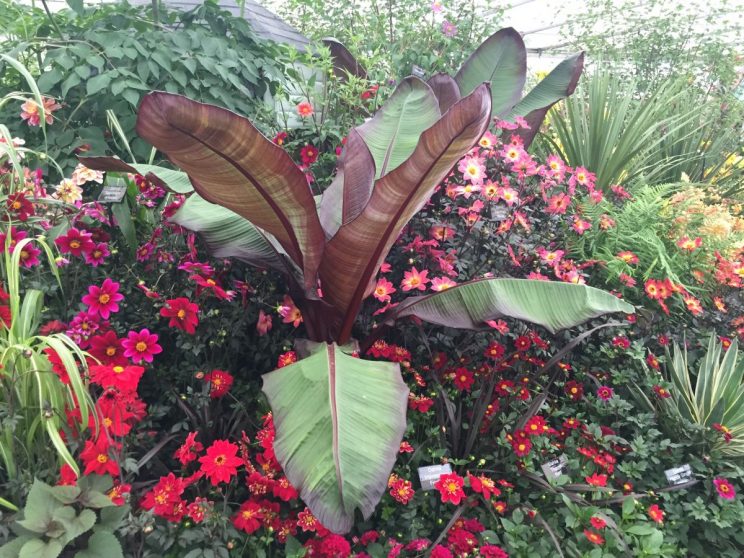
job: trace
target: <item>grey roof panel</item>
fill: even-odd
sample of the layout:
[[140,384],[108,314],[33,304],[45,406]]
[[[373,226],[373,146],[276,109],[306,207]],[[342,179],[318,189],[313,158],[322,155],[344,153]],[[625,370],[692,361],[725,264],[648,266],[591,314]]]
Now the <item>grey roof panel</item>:
[[[289,25],[275,14],[253,0],[245,0],[244,17],[251,25],[256,34],[261,38],[292,45],[304,51],[310,41],[297,30]],[[188,11],[204,3],[197,0],[160,0],[167,7]],[[241,8],[235,0],[218,0],[218,6],[222,9],[228,11],[234,16],[239,16]],[[152,0],[129,0],[130,4],[137,5],[150,4]]]

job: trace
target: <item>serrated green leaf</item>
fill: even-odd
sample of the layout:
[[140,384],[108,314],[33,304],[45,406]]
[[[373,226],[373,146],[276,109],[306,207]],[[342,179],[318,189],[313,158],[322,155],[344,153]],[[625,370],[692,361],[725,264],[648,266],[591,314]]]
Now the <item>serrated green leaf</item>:
[[64,545],[58,541],[54,540],[47,542],[37,539],[33,539],[26,542],[21,549],[18,558],[57,558],[61,553],[64,547]]
[[89,96],[94,95],[104,89],[108,87],[111,82],[112,77],[107,71],[106,73],[100,74],[89,79],[86,84],[86,91]]
[[102,508],[100,511],[100,521],[95,527],[96,530],[105,530],[113,532],[120,526],[124,518],[127,516],[131,509],[129,505],[123,505],[119,506],[115,506]]
[[74,558],[123,558],[123,553],[121,545],[117,538],[112,533],[105,531],[100,531],[93,534],[89,539],[87,548],[76,553]]

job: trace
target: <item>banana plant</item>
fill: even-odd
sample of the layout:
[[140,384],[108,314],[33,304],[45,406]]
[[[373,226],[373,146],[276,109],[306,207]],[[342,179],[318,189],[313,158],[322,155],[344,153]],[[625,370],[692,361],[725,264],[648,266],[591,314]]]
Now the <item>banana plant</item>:
[[[308,339],[296,343],[300,361],[265,375],[263,388],[272,409],[276,431],[274,451],[286,474],[312,512],[331,531],[342,533],[351,529],[357,509],[368,519],[382,495],[406,426],[407,389],[397,364],[366,361],[351,355],[357,347],[355,323],[364,299],[371,294],[380,267],[406,223],[420,210],[457,161],[479,141],[493,117],[493,95],[489,81],[503,89],[521,67],[521,81],[498,110],[514,112],[524,79],[521,59],[508,66],[503,59],[520,55],[511,31],[495,36],[487,50],[511,40],[496,62],[483,53],[471,58],[461,70],[463,87],[440,77],[428,84],[414,77],[405,78],[373,119],[350,131],[334,180],[317,203],[307,185],[305,176],[284,150],[263,136],[247,118],[170,93],[154,92],[142,99],[137,122],[138,134],[168,156],[185,174],[152,166],[132,165],[109,158],[84,158],[83,163],[92,168],[141,173],[173,190],[191,195],[172,221],[202,234],[214,253],[283,271],[292,298],[301,310]],[[511,279],[479,279],[435,294],[407,299],[382,320],[387,326],[411,316],[439,324],[478,329],[502,315],[526,319],[555,332],[609,312],[633,312],[632,307],[606,292],[580,285]]]

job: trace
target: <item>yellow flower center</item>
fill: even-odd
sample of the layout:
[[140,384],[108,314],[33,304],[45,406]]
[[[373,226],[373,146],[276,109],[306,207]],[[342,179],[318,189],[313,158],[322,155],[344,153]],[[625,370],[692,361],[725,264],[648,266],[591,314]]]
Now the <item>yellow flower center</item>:
[[112,368],[114,373],[119,374],[123,372],[125,370],[124,367],[120,366],[121,365],[117,365]]
[[101,294],[98,299],[99,303],[103,304],[107,304],[110,300],[110,295],[106,294]]
[[186,315],[186,314],[185,310],[182,309],[177,312],[177,317],[180,319],[184,319]]
[[146,351],[147,347],[147,345],[145,342],[141,341],[136,344],[135,348],[138,352],[142,352]]
[[76,240],[74,240],[69,243],[69,244],[71,248],[76,249],[80,247],[80,242]]
[[105,454],[98,454],[97,458],[96,458],[98,462],[102,464],[106,463],[109,459],[107,455]]

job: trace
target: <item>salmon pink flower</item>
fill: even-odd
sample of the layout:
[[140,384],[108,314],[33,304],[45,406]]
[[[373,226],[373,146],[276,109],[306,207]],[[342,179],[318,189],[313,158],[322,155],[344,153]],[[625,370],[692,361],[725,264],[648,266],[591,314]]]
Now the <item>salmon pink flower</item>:
[[[484,161],[479,157],[467,157],[467,156],[461,160],[458,165],[458,171],[463,173],[463,179],[479,186],[484,181],[486,171]],[[468,195],[466,199],[470,196]]]
[[454,287],[458,284],[446,277],[438,277],[433,279],[430,287],[432,291],[440,292],[450,288]]
[[27,121],[28,126],[40,126],[42,114],[47,125],[53,124],[53,112],[63,107],[52,98],[44,97],[42,99],[43,108],[39,106],[35,100],[31,99],[27,99],[21,106],[21,119]]
[[193,335],[199,322],[198,317],[199,308],[197,304],[193,303],[186,297],[180,297],[178,298],[166,300],[165,306],[160,311],[160,315],[169,319],[168,327],[174,327]]
[[547,199],[547,203],[548,205],[545,211],[550,214],[565,214],[571,202],[570,198],[564,193],[560,193]]
[[375,289],[373,293],[374,298],[383,303],[387,303],[391,301],[390,295],[396,291],[392,282],[383,277],[378,280]]
[[272,328],[272,317],[264,312],[263,310],[259,310],[259,314],[256,329],[260,337],[267,334]]
[[109,318],[111,314],[119,311],[119,307],[118,302],[124,299],[124,296],[118,292],[119,287],[119,283],[113,281],[109,278],[106,278],[100,287],[93,285],[88,287],[88,294],[82,298],[82,302],[88,306],[88,314],[92,316],[98,315],[105,320]]
[[724,478],[718,477],[713,482],[717,491],[719,496],[723,499],[732,499],[735,497],[736,493],[735,489],[731,482]]
[[572,226],[571,224],[572,228],[577,234],[581,235],[588,230],[590,230],[592,226],[591,222],[580,218],[578,216],[574,216]]
[[124,356],[131,359],[135,364],[144,361],[150,363],[153,361],[153,356],[162,352],[162,347],[157,343],[159,335],[150,333],[149,329],[145,328],[138,332],[130,331],[127,335],[127,339],[122,340],[122,345],[125,349]]
[[620,251],[616,257],[624,262],[629,265],[634,265],[639,263],[639,259],[637,255],[630,251]]
[[314,111],[313,105],[307,101],[303,101],[298,104],[296,108],[298,115],[303,118],[309,117],[313,115]]
[[456,473],[442,474],[434,486],[440,493],[442,502],[445,503],[450,502],[455,505],[459,505],[461,501],[465,496],[463,489],[464,479]]
[[677,246],[682,249],[690,252],[694,251],[702,246],[702,239],[699,237],[692,239],[687,236],[684,236],[676,241]]
[[596,179],[596,175],[590,172],[583,167],[576,167],[573,172],[572,176],[569,180],[569,187],[574,188],[578,185],[581,185],[591,190],[594,186],[594,182]]
[[410,271],[404,272],[404,278],[401,283],[402,291],[406,292],[414,290],[426,291],[426,285],[431,280],[427,278],[428,270],[424,270],[420,272],[413,266]]
[[221,482],[229,482],[237,473],[237,468],[244,463],[241,458],[237,456],[239,449],[237,445],[225,440],[217,440],[206,450],[206,454],[199,459],[201,466],[201,470],[210,481],[213,486],[217,486]]
[[301,312],[289,295],[285,295],[283,302],[277,309],[278,314],[283,318],[283,323],[292,324],[296,329],[301,324],[303,320]]

